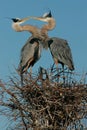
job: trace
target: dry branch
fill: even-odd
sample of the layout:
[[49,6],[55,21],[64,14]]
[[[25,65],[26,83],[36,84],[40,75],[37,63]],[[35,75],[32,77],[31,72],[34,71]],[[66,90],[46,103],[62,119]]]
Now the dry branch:
[[[74,79],[75,74],[71,75],[70,73],[65,73],[65,80],[61,73],[59,74],[54,74],[54,71],[53,73],[53,77],[49,79],[49,74],[47,73],[39,73],[35,76],[31,76],[29,73],[23,76],[24,80],[24,84],[22,87],[21,84],[20,77],[16,76],[10,78],[10,80],[9,84],[5,84],[0,81],[0,107],[1,105],[0,113],[10,117],[11,118],[15,121],[14,126],[14,130],[65,130],[69,127],[74,127],[76,126],[76,122],[79,121],[84,118],[87,118],[87,87],[86,83],[81,82],[81,83]],[[55,75],[56,77],[55,79],[59,78],[57,79],[59,80],[54,80]],[[11,129],[9,126],[9,130]]]

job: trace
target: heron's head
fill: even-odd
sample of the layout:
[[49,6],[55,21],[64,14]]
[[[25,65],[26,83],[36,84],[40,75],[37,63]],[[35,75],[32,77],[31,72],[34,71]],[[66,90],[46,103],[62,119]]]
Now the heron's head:
[[47,13],[46,13],[41,17],[32,17],[32,19],[35,19],[40,21],[49,22],[52,18],[52,16],[51,11]]
[[11,20],[15,23],[20,22],[20,18],[11,18]]
[[46,13],[41,17],[46,18],[51,18],[52,16],[51,11],[50,11]]
[[11,18],[11,20],[15,23],[21,24],[22,23],[27,22],[25,21],[29,20],[30,17],[27,17],[22,19],[18,18]]

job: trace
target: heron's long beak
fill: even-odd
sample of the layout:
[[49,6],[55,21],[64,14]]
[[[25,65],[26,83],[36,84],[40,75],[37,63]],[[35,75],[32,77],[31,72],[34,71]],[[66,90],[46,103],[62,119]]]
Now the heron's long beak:
[[25,17],[27,18],[20,19],[20,20],[18,21],[23,23],[30,19],[32,17]]
[[31,18],[37,20],[41,21],[48,22],[47,19],[48,18],[40,17],[35,17],[31,16]]
[[23,23],[30,19],[32,17],[28,16],[30,17],[22,18],[24,19],[16,18],[4,17],[7,19],[14,20],[12,21]]

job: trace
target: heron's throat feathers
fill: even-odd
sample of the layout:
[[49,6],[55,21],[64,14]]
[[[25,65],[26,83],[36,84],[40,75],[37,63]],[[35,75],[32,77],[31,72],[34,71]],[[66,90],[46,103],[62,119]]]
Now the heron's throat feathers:
[[49,30],[51,30],[55,28],[56,24],[55,19],[52,18],[49,22],[48,24],[49,26]]
[[18,32],[22,31],[21,26],[17,23],[13,23],[12,26],[13,29]]
[[25,25],[21,26],[21,31],[27,31],[31,33],[33,37],[36,37],[40,39],[41,41],[43,39],[43,35],[42,37],[40,29],[35,26],[29,25]]

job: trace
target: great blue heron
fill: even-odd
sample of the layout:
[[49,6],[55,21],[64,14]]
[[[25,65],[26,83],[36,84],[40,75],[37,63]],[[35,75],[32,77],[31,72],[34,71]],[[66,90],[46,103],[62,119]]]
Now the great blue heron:
[[[48,44],[48,46],[49,48],[55,63],[58,68],[58,63],[62,63],[61,64],[64,70],[64,65],[67,65],[70,70],[74,70],[74,65],[72,56],[70,46],[69,48],[68,42],[64,39],[59,38],[55,37],[52,37],[47,40]],[[55,20],[52,16],[51,11],[49,16],[47,13],[44,18],[40,17],[34,18],[34,19],[42,21],[46,21],[44,20],[48,18],[49,20],[45,22],[48,22],[48,25],[43,25],[43,27],[41,29],[42,34],[47,35],[47,33],[48,31],[53,29],[55,26]]]
[[50,39],[48,42],[48,45],[53,58],[56,65],[57,67],[59,62],[62,66],[63,68],[64,70],[64,65],[67,65],[70,70],[74,70],[74,65],[72,56],[71,51],[71,50],[67,41],[63,39],[55,37],[53,37],[51,38]]
[[21,75],[22,74],[27,71],[28,68],[33,66],[40,58],[42,49],[42,42],[41,40],[42,38],[40,34],[40,29],[35,26],[29,25],[30,24],[26,25],[19,25],[23,23],[31,17],[28,17],[26,18],[21,19],[17,18],[12,18],[13,21],[12,26],[13,29],[18,32],[27,31],[31,33],[32,35],[27,41],[23,47],[22,47],[21,51],[20,64],[19,62],[18,73],[19,71]]
[[21,77],[21,83],[23,86],[23,73],[27,71],[29,67],[30,69],[30,75],[32,72],[32,68],[36,62],[40,59],[41,55],[42,47],[43,49],[41,38],[42,40],[42,36],[40,34],[40,29],[38,27],[34,26],[27,24],[29,25],[20,25],[23,23],[27,20],[29,20],[30,17],[28,17],[26,18],[21,19],[17,18],[12,18],[13,24],[12,22],[12,27],[15,31],[19,32],[26,31],[30,32],[32,35],[27,41],[23,47],[22,46],[20,57],[20,61],[17,71],[20,75]]

